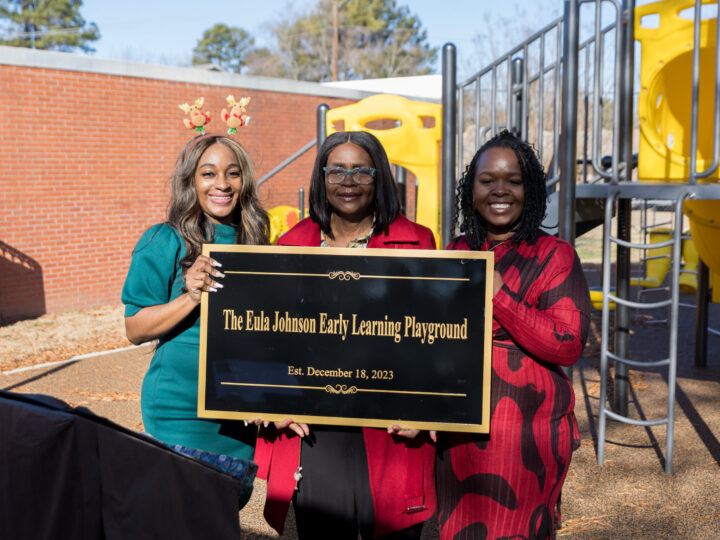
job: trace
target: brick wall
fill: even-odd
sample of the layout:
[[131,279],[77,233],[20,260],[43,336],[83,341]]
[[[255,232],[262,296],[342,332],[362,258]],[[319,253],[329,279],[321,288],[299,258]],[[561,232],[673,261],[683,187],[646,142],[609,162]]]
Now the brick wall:
[[[253,120],[237,135],[255,161],[258,178],[316,137],[316,106],[326,102],[331,108],[356,101],[364,96],[360,92],[325,88],[320,85],[202,72],[189,68],[152,68],[127,62],[103,61],[67,54],[0,48],[0,114],[4,120],[0,132],[0,151],[3,157],[0,184],[0,325],[41,314],[118,303],[134,244],[145,228],[164,219],[168,198],[168,179],[178,152],[193,133],[182,126],[184,115],[177,105],[205,96],[205,110],[211,114],[210,130],[223,130],[220,114],[228,94],[253,97],[248,112]],[[267,209],[280,204],[298,205],[298,187],[307,187],[315,152],[313,148],[287,169],[261,186],[261,197]]]

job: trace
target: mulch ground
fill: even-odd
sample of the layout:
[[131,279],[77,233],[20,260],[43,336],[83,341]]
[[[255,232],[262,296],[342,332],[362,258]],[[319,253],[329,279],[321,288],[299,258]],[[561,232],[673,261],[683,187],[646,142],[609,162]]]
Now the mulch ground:
[[124,308],[121,304],[80,311],[47,314],[35,319],[22,321],[6,326],[0,326],[0,372],[71,358],[75,356],[125,347],[131,345],[125,335],[123,318]]
[[[682,307],[678,352],[678,375],[676,391],[672,475],[665,474],[667,426],[639,427],[608,421],[604,466],[597,464],[597,414],[600,397],[599,344],[599,312],[593,313],[593,331],[584,355],[574,368],[573,379],[576,396],[576,414],[582,435],[582,446],[575,452],[562,495],[563,523],[557,538],[590,539],[680,538],[713,539],[720,537],[720,338],[710,335],[707,368],[694,367],[694,311]],[[52,367],[0,376],[0,388],[21,392],[51,394],[74,405],[82,405],[131,429],[142,430],[139,400],[140,385],[152,354],[152,347],[142,347]],[[0,328],[0,372],[95,351],[128,346],[122,324],[122,307],[112,306],[98,310],[52,315]],[[667,369],[630,370],[628,415],[639,420],[667,416]],[[631,358],[649,360],[667,355],[668,326],[656,323],[665,315],[660,311],[632,318]],[[258,480],[252,499],[239,515],[244,538],[259,539],[278,538],[261,517],[265,483]],[[436,520],[429,521],[424,530],[424,540],[437,538]],[[712,305],[710,320],[720,327],[720,306]],[[282,538],[295,539],[293,520],[289,515],[286,534]],[[613,374],[608,377],[610,402],[613,394]],[[692,296],[682,300],[693,303]]]

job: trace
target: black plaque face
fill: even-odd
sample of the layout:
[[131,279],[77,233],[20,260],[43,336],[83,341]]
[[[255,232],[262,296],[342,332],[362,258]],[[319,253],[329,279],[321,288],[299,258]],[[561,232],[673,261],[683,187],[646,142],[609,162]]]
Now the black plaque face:
[[493,253],[367,249],[234,246],[205,245],[202,253],[222,263],[224,288],[214,293],[202,293],[198,416],[212,418],[282,420],[320,424],[385,427],[395,424],[410,428],[489,433]]

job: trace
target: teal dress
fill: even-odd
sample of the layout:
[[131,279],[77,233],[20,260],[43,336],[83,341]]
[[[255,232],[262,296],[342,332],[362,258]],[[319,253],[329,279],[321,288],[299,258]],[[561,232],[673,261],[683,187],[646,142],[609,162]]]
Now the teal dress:
[[[145,431],[167,444],[184,446],[248,460],[252,460],[257,430],[253,425],[245,427],[242,421],[219,421],[197,418],[197,409],[200,320],[199,307],[167,334],[161,337],[142,385],[141,406]],[[144,233],[135,247],[127,277],[122,292],[122,300],[125,305],[125,316],[133,316],[143,308],[166,303],[183,294],[184,280],[179,263],[186,254],[185,244],[178,232],[166,223],[153,226]],[[236,229],[231,226],[216,224],[214,244],[236,244]]]

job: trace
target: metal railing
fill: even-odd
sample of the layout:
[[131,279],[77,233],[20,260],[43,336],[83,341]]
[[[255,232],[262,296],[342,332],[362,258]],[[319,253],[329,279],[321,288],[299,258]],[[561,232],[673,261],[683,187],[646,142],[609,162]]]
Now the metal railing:
[[257,180],[257,188],[259,186],[280,172],[303,155],[317,144],[317,139],[315,139],[308,143],[301,148]]
[[[631,134],[634,128],[633,100],[635,0],[565,0],[565,14],[528,38],[468,79],[457,84],[451,98],[444,93],[443,104],[457,104],[457,151],[450,156],[444,151],[444,160],[455,162],[455,178],[459,178],[471,155],[491,136],[502,128],[507,128],[535,145],[542,162],[549,170],[549,189],[558,186],[563,197],[560,201],[560,236],[573,242],[575,233],[567,233],[569,223],[574,228],[575,185],[586,187],[578,196],[603,199],[605,210],[603,250],[603,303],[601,357],[601,398],[598,461],[603,462],[607,418],[631,424],[644,425],[667,424],[665,471],[672,472],[673,417],[677,355],[680,259],[682,236],[682,203],[686,197],[720,198],[720,191],[698,181],[713,175],[720,163],[720,40],[716,40],[713,131],[713,161],[703,172],[697,169],[699,127],[701,0],[695,0],[691,115],[690,174],[686,183],[676,182],[663,185],[632,182],[633,155]],[[656,249],[663,246],[673,246],[670,298],[659,302],[634,302],[630,300],[630,249]],[[637,421],[627,415],[627,367],[648,368],[668,367],[668,414],[662,419]],[[668,358],[641,362],[629,358],[629,310],[661,307],[668,307],[670,327]],[[669,242],[636,244],[630,241],[631,203],[632,199],[668,199],[675,202],[675,229]],[[614,411],[607,408],[607,377],[610,360],[616,364]],[[579,38],[581,4],[594,13],[590,35],[583,40]],[[698,272],[698,313],[708,313],[700,307],[701,293],[707,303],[707,268]],[[616,292],[611,294],[610,264],[612,244],[617,248]],[[610,317],[609,306],[611,301],[616,304],[614,350],[609,350]],[[614,22],[602,24],[605,6],[614,12]],[[611,235],[611,223],[617,208],[618,235]],[[720,36],[720,20],[718,16],[716,36]],[[443,211],[453,208],[444,202]],[[444,182],[454,181],[444,174]],[[607,108],[607,103],[612,103],[612,113]],[[578,153],[578,138],[583,142]]]
[[[553,152],[559,145],[560,105],[560,64],[562,52],[562,19],[557,19],[506,53],[471,77],[457,85],[458,121],[458,162],[457,175],[461,176],[464,165],[470,159],[466,154],[468,128],[473,128],[471,156],[484,141],[502,128],[506,128],[522,138],[535,143],[541,158],[545,151],[545,127],[549,122],[552,127],[552,144]],[[531,139],[528,135],[531,112],[536,120],[535,136]],[[553,102],[553,112],[546,122],[545,102]],[[537,87],[537,104],[530,104],[530,95],[535,92]],[[553,82],[548,92],[548,79]],[[536,48],[536,56],[531,54]]]
[[[559,180],[558,160],[561,146],[562,116],[562,77],[564,18],[558,18],[511,49],[490,64],[457,85],[458,130],[457,147],[457,177],[461,176],[464,168],[472,154],[492,135],[505,128],[534,145],[542,162],[549,172],[549,187],[555,186]],[[582,107],[582,127],[574,129],[582,138],[581,156],[578,162],[591,165],[593,173],[589,178],[587,168],[583,166],[579,180],[582,184],[606,181],[617,183],[625,167],[621,158],[621,124],[615,120],[621,116],[622,70],[622,32],[617,31],[622,9],[617,0],[601,0],[596,3],[592,35],[577,43],[579,61],[576,66],[580,83],[576,96]],[[613,103],[613,133],[611,146],[603,142],[603,110],[606,102]],[[615,9],[616,20],[602,27],[601,6],[605,2]],[[610,62],[605,58],[606,42],[613,38],[614,59]],[[602,155],[610,155],[613,159],[609,167],[601,165]]]
[[[326,104],[319,104],[316,110],[316,124],[317,138],[306,144],[257,180],[256,187],[258,187],[283,170],[315,146],[320,147],[324,142],[326,138],[326,133],[327,113],[330,107]],[[301,220],[306,216],[305,203],[305,191],[302,187],[298,189],[299,216]]]

